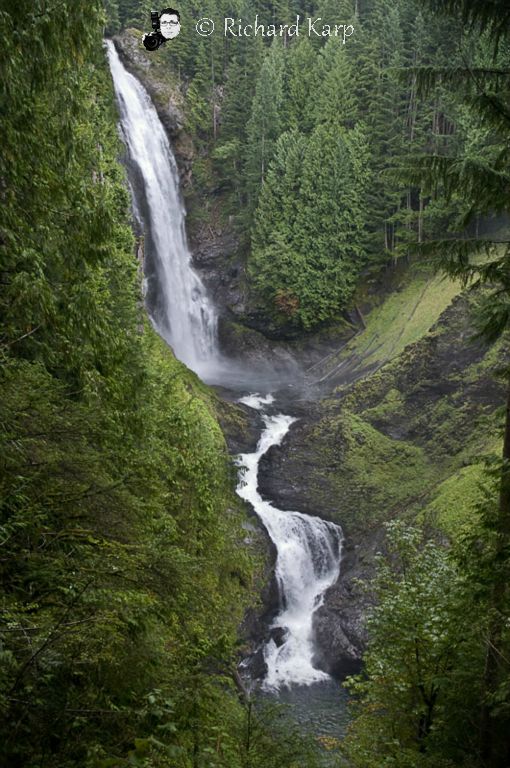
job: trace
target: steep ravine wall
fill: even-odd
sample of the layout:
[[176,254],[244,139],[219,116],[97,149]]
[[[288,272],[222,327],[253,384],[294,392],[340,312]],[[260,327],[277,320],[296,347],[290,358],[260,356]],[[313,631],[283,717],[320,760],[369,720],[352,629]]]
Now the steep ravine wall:
[[383,523],[393,518],[425,518],[436,527],[445,527],[437,515],[437,501],[457,485],[467,507],[476,501],[476,483],[466,481],[475,473],[481,474],[481,456],[498,448],[497,410],[504,401],[504,386],[496,374],[509,355],[506,339],[491,348],[475,337],[472,323],[476,294],[463,294],[454,299],[431,330],[378,371],[350,386],[335,390],[297,423],[281,446],[270,450],[261,463],[261,490],[283,509],[299,509],[343,524],[347,544],[342,570],[337,584],[329,590],[323,607],[316,614],[315,628],[322,665],[337,673],[345,672],[360,655],[365,641],[363,618],[371,597],[357,583],[371,580],[375,552],[383,546]]

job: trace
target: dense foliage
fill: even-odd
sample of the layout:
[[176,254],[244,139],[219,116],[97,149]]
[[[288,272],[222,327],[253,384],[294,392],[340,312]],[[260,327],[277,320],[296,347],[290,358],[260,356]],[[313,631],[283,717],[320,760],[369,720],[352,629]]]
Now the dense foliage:
[[[245,548],[224,445],[210,393],[173,358],[144,321],[124,174],[119,165],[112,91],[101,46],[101,35],[131,24],[147,29],[151,3],[138,0],[48,3],[4,0],[0,9],[2,152],[0,160],[1,347],[0,668],[0,757],[8,766],[144,766],[280,768],[315,764],[297,734],[287,732],[273,712],[262,712],[235,691],[231,676],[238,624],[252,585],[254,565]],[[491,216],[508,210],[509,164],[508,9],[502,0],[489,4],[473,0],[430,1],[433,10],[451,9],[451,16],[431,15],[413,0],[324,0],[306,5],[306,14],[353,24],[356,32],[346,43],[309,38],[197,38],[190,18],[231,16],[289,23],[305,11],[300,3],[247,0],[236,3],[189,2],[181,36],[159,53],[180,77],[197,152],[193,170],[197,196],[220,195],[246,249],[251,308],[283,331],[309,329],[335,318],[353,302],[359,274],[407,253],[414,242],[443,257],[442,268],[470,283],[484,282],[488,295],[480,319],[481,330],[491,339],[506,329],[510,315],[508,244],[480,235]],[[509,764],[510,672],[510,411],[508,407],[503,461],[494,461],[474,526],[448,550],[440,537],[394,523],[388,530],[388,557],[380,559],[364,675],[350,683],[356,693],[355,719],[344,749],[350,765],[366,768],[505,768]],[[440,245],[430,237],[449,232]]]
[[238,695],[232,678],[238,627],[247,599],[253,600],[253,561],[242,542],[241,516],[233,494],[232,474],[210,392],[171,355],[145,321],[124,174],[116,159],[120,152],[111,84],[102,46],[103,11],[100,2],[40,2],[4,2],[0,10],[2,147],[0,166],[2,315],[0,401],[1,444],[0,571],[0,763],[7,766],[236,766],[299,765],[300,743],[282,732],[275,738],[278,718],[252,712]]
[[372,586],[376,603],[368,622],[369,644],[364,660],[364,675],[349,680],[349,687],[355,695],[354,718],[343,746],[353,764],[364,768],[436,766],[474,765],[478,747],[477,716],[483,689],[482,674],[484,659],[483,637],[486,630],[487,614],[480,606],[476,614],[466,579],[446,548],[425,537],[422,530],[395,522],[387,525],[387,556],[378,558],[378,572]]
[[[351,684],[359,694],[358,711],[346,747],[354,766],[481,766],[485,768],[506,768],[510,762],[510,590],[510,393],[508,389],[504,430],[502,459],[495,458],[487,471],[484,503],[477,505],[475,520],[448,552],[436,544],[421,542],[416,531],[394,530],[390,560],[382,562],[377,583],[379,604],[372,614],[365,677]],[[454,0],[430,5],[447,7],[467,23],[478,41],[473,57],[474,66],[415,68],[411,74],[422,92],[430,93],[447,85],[455,85],[470,139],[464,146],[448,147],[430,153],[409,169],[407,177],[422,185],[433,206],[455,204],[462,212],[442,238],[422,243],[421,254],[432,255],[442,271],[461,278],[466,286],[484,285],[483,301],[477,319],[481,335],[492,341],[508,329],[510,301],[509,270],[510,249],[505,228],[481,233],[475,223],[480,216],[508,215],[510,113],[508,8],[506,3],[481,3],[476,0]],[[509,381],[508,366],[500,372]]]

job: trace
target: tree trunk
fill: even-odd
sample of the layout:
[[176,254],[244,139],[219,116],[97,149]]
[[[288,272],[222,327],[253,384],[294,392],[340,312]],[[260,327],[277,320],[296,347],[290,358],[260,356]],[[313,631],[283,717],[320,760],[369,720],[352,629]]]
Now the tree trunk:
[[366,328],[366,324],[362,313],[358,305],[355,305],[355,310],[362,328],[364,331]]
[[493,561],[495,567],[489,609],[490,610],[484,676],[484,700],[482,704],[480,736],[481,740],[481,753],[483,764],[491,768],[507,768],[510,764],[510,741],[502,718],[494,714],[491,700],[503,679],[508,675],[508,664],[502,644],[507,594],[507,569],[503,565],[506,549],[510,540],[510,378],[509,376],[507,395],[503,455],[498,514],[495,526],[497,537]]

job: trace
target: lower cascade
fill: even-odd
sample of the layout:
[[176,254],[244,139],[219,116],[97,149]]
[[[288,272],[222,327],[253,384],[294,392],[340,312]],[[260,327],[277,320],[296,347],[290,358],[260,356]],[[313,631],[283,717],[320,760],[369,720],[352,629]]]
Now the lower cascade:
[[[267,674],[263,684],[264,689],[274,690],[293,684],[309,684],[328,679],[329,675],[313,666],[314,651],[312,625],[314,612],[321,606],[325,592],[338,578],[340,567],[343,535],[340,526],[299,512],[282,511],[263,499],[258,491],[258,468],[261,457],[274,445],[279,445],[296,418],[284,414],[270,415],[263,413],[265,426],[255,452],[241,455],[238,461],[242,468],[237,491],[239,496],[250,503],[263,523],[277,550],[275,573],[279,590],[281,610],[271,627],[283,629],[283,642],[278,646],[272,638],[264,647],[264,658],[267,665]],[[272,396],[250,395],[239,401],[260,411],[273,402]]]

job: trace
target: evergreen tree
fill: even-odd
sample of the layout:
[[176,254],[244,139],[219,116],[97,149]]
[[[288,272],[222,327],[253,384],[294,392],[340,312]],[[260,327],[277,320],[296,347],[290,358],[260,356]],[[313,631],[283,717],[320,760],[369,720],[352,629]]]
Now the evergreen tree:
[[307,140],[296,130],[282,134],[277,143],[274,160],[271,165],[259,199],[253,232],[252,242],[253,252],[250,264],[251,275],[258,292],[269,304],[270,310],[283,316],[285,320],[294,319],[299,308],[299,297],[294,282],[305,268],[304,260],[302,254],[295,246],[294,234],[296,214],[296,206],[300,198],[301,179],[304,160],[307,149]]
[[[236,40],[234,51],[227,70],[220,116],[221,121],[218,142],[213,152],[216,172],[222,187],[234,191],[229,208],[237,217],[238,221],[242,221],[247,202],[247,180],[244,170],[245,152],[244,148],[247,143],[247,119],[253,98],[253,89],[259,73],[264,54],[264,45],[260,36],[253,39],[244,37]],[[244,4],[240,14],[241,18],[253,18],[254,11],[249,4]]]
[[316,64],[316,54],[308,37],[301,37],[289,46],[287,58],[287,72],[284,107],[283,111],[285,124],[289,129],[296,129],[303,133],[307,133],[312,130],[314,122],[314,111],[318,82],[318,74]]
[[247,135],[248,143],[245,151],[246,161],[245,170],[249,204],[250,209],[254,211],[260,189],[264,182],[274,151],[276,141],[282,129],[283,119],[282,113],[284,73],[284,53],[281,41],[276,37],[265,57],[255,85],[255,92],[251,108],[250,118],[247,125]]
[[353,72],[350,66],[345,47],[336,38],[330,38],[320,52],[317,62],[317,72],[316,76],[317,88],[313,98],[314,104],[314,119],[315,125],[324,124],[332,124],[349,128],[353,127],[358,116],[358,107],[355,93]]
[[[354,289],[356,278],[364,263],[363,234],[365,223],[364,197],[368,180],[368,149],[362,127],[358,127],[350,131],[325,123],[317,126],[310,139],[303,167],[299,212],[296,218],[296,236],[300,249],[306,256],[309,269],[308,282],[300,299],[300,318],[305,328],[312,327],[315,323],[329,319],[347,306]],[[308,296],[313,290],[313,296]]]
[[316,128],[308,141],[295,132],[284,133],[277,145],[277,152],[261,194],[253,237],[253,252],[250,268],[251,279],[259,295],[279,322],[298,324],[307,329],[336,315],[346,306],[353,292],[356,277],[363,263],[362,235],[364,224],[363,200],[368,176],[366,142],[361,127],[350,131],[322,123]]
[[112,35],[119,31],[121,27],[121,19],[117,0],[103,0],[103,3],[106,19],[105,31],[107,35]]

